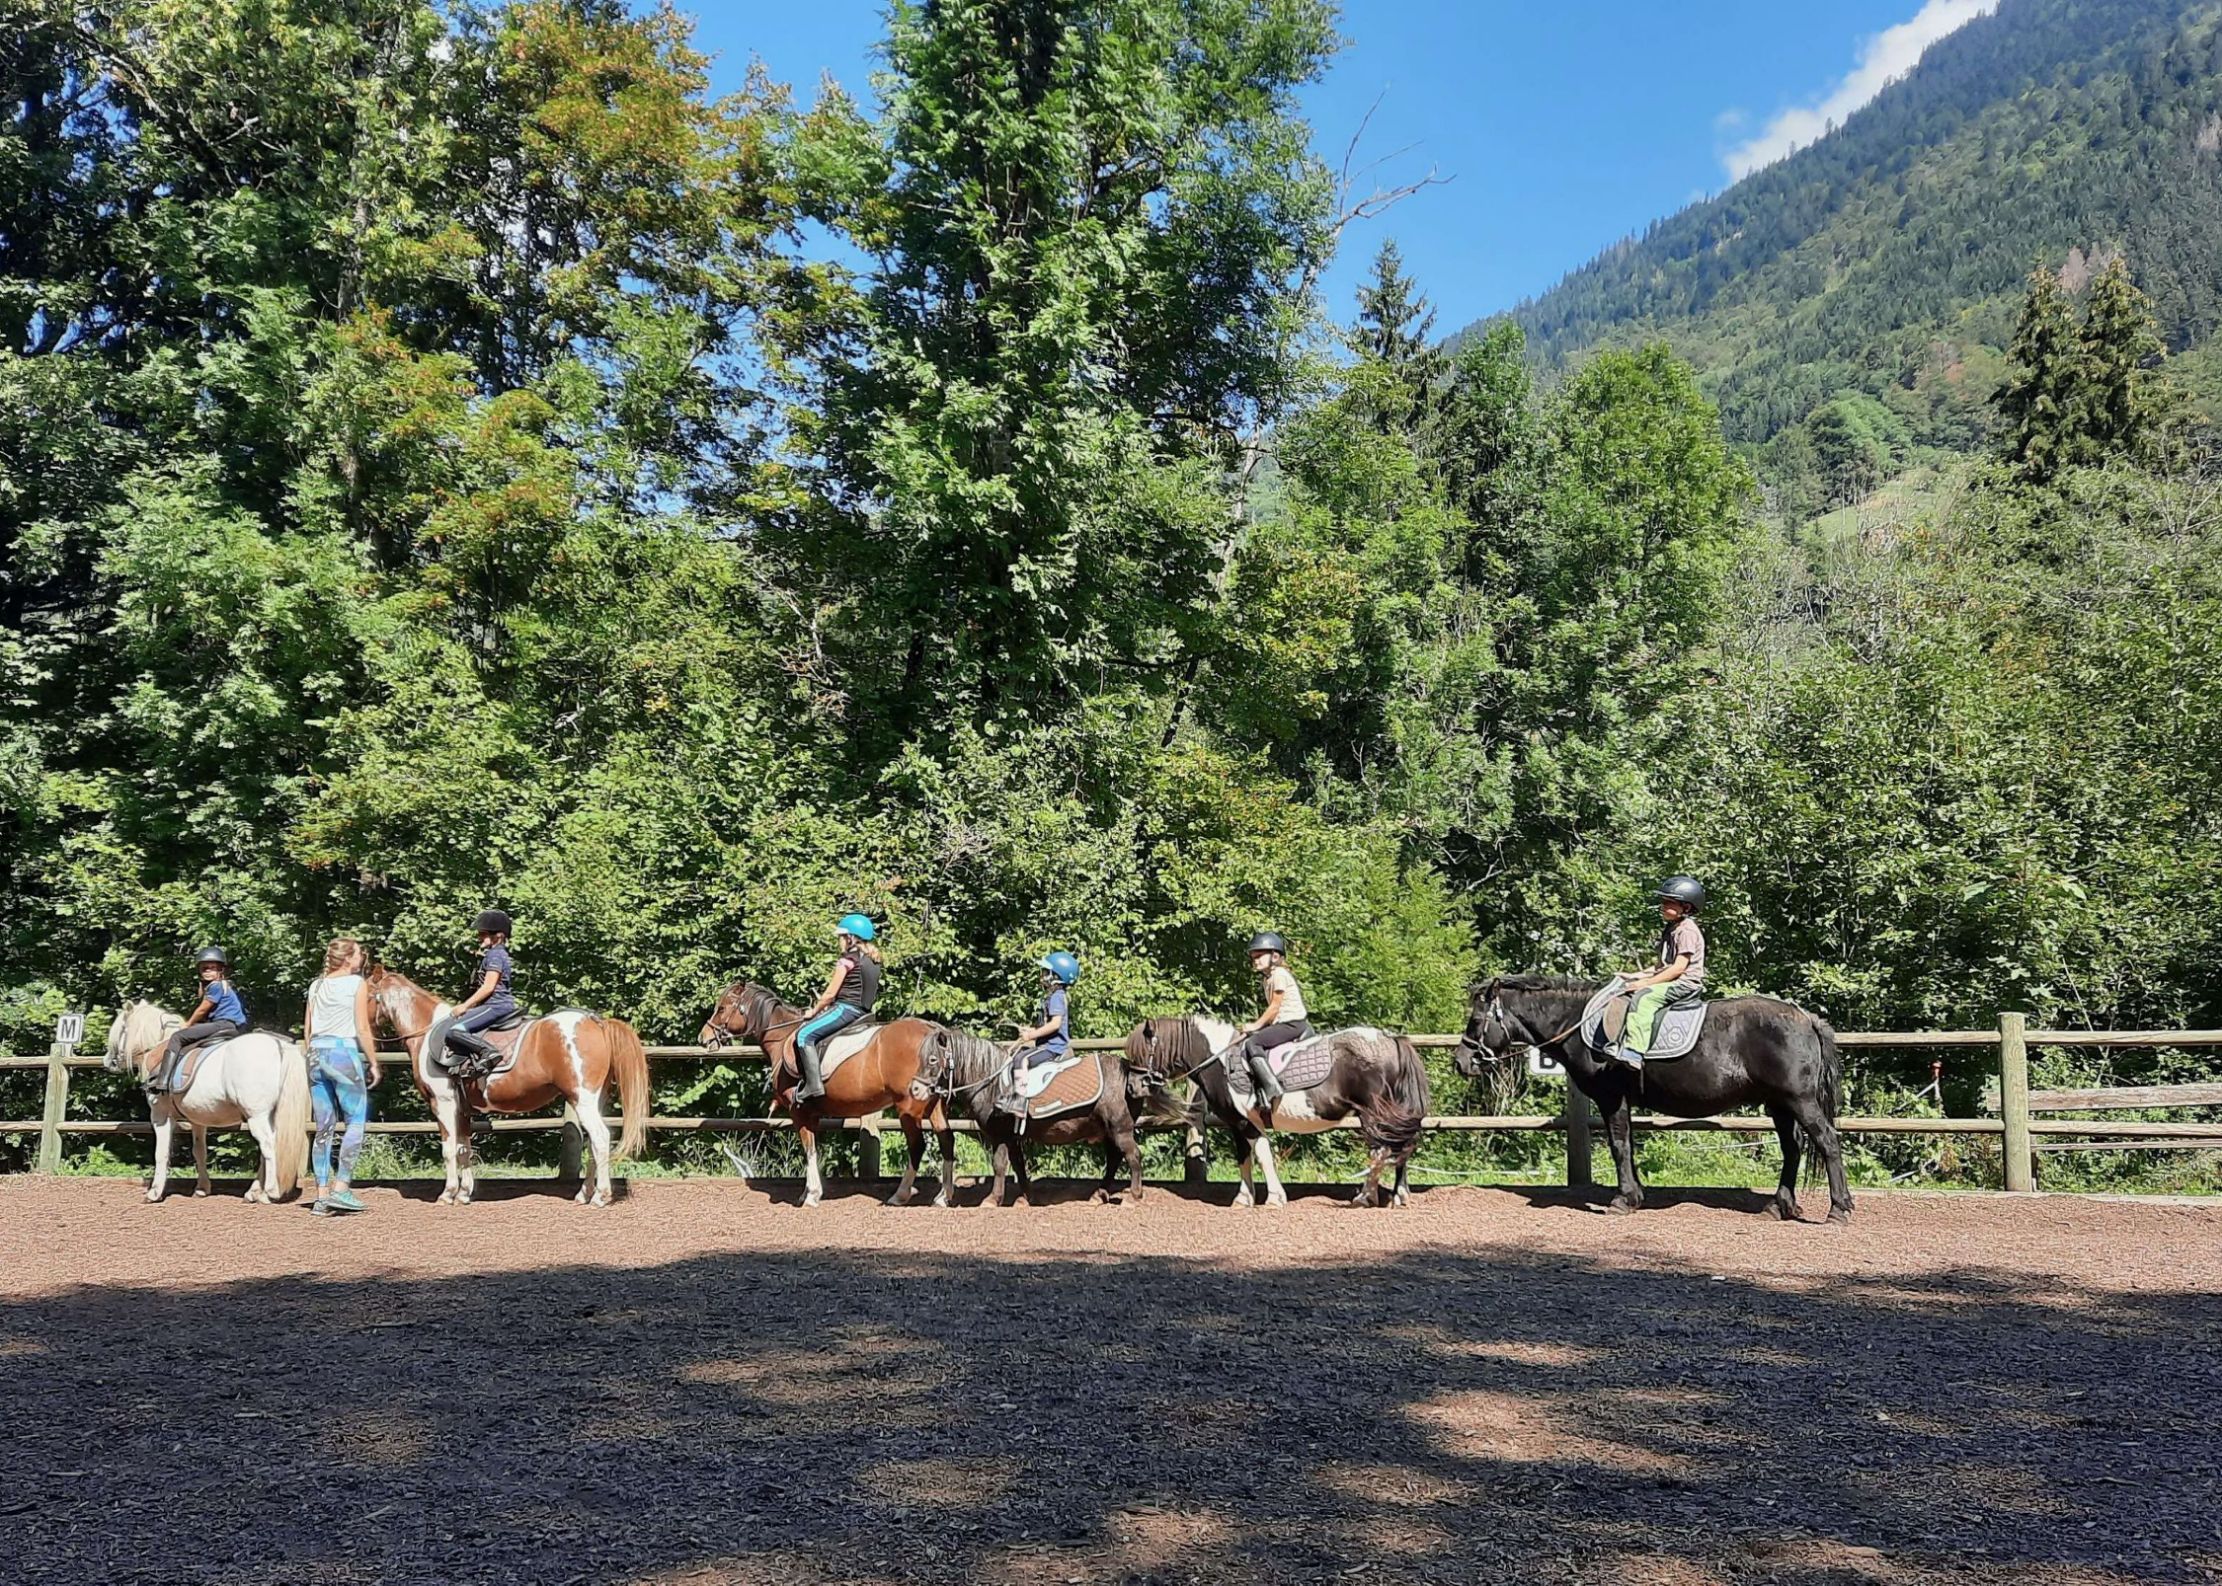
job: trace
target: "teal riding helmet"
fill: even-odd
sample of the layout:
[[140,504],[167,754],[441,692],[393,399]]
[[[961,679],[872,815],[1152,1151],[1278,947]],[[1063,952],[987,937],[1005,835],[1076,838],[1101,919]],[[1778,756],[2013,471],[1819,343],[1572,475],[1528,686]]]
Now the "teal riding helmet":
[[1070,988],[1080,975],[1080,962],[1072,952],[1059,950],[1045,955],[1039,962],[1039,967],[1049,972],[1062,984]]
[[851,913],[842,917],[837,923],[837,931],[863,941],[869,942],[876,940],[876,928],[869,918],[859,913]]

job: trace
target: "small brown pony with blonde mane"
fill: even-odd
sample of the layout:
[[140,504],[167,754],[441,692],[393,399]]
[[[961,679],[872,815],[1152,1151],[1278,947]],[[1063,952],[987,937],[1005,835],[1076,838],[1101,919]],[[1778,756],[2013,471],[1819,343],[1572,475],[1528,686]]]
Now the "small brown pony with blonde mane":
[[517,1033],[514,1061],[486,1078],[457,1082],[425,1048],[428,1031],[455,1013],[452,1005],[387,967],[375,966],[366,973],[375,1016],[397,1034],[409,1054],[416,1083],[438,1120],[447,1179],[439,1204],[467,1204],[473,1196],[475,1152],[469,1137],[469,1112],[516,1114],[533,1112],[559,1100],[571,1104],[593,1153],[594,1172],[575,1197],[579,1203],[605,1207],[611,1200],[611,1139],[603,1103],[614,1081],[624,1116],[616,1153],[634,1157],[645,1143],[649,1106],[649,1077],[644,1047],[632,1025],[583,1010],[564,1010],[536,1018]]
[[[805,1011],[783,1003],[771,989],[737,980],[727,987],[699,1034],[700,1045],[714,1049],[737,1041],[761,1045],[770,1061],[770,1091],[774,1105],[787,1105],[806,1153],[805,1207],[820,1205],[823,1190],[817,1136],[824,1118],[863,1118],[891,1108],[897,1113],[908,1149],[906,1168],[888,1206],[908,1205],[924,1155],[924,1126],[932,1124],[941,1153],[941,1185],[932,1205],[953,1205],[955,1158],[953,1131],[928,1076],[939,1069],[933,1053],[948,1037],[939,1025],[917,1018],[900,1018],[878,1026],[865,1046],[826,1076],[826,1096],[797,1108],[792,1095],[800,1076],[794,1049],[794,1034],[807,1016]],[[843,1037],[837,1034],[825,1043],[829,1047]]]

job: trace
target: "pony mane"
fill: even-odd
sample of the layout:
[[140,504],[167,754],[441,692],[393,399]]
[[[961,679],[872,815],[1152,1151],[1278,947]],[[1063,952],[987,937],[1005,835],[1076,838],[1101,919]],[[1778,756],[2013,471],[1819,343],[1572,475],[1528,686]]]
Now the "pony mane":
[[1601,984],[1596,979],[1528,973],[1498,975],[1493,982],[1485,982],[1484,987],[1493,983],[1501,989],[1545,993],[1591,993]]
[[1005,1065],[1009,1059],[1001,1046],[990,1040],[965,1030],[943,1027],[950,1051],[950,1076],[955,1084],[968,1085],[982,1080]]
[[124,1003],[109,1033],[107,1049],[112,1056],[128,1060],[143,1060],[160,1047],[171,1033],[182,1026],[182,1018],[151,1001],[135,999]]

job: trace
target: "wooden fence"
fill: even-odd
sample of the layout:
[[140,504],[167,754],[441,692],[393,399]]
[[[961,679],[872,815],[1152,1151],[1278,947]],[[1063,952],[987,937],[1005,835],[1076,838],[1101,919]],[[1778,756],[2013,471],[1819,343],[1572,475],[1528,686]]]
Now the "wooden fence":
[[[2101,1141],[2127,1149],[2222,1148],[2222,1124],[2039,1117],[2039,1113],[2222,1106],[2222,1084],[2124,1087],[2092,1090],[2030,1092],[2027,1055],[2032,1047],[2222,1047],[2222,1031],[2107,1031],[2029,1030],[2024,1015],[2008,1012],[1994,1030],[1838,1033],[1840,1048],[1992,1048],[1998,1065],[1995,1117],[1844,1117],[1837,1126],[1845,1134],[1976,1135],[2000,1139],[2005,1189],[2034,1190],[2036,1154],[2064,1141],[2077,1148]],[[38,1135],[35,1171],[59,1171],[63,1136],[150,1134],[145,1120],[72,1119],[66,1114],[72,1070],[101,1068],[101,1061],[56,1048],[45,1057],[0,1056],[0,1070],[46,1070],[44,1115],[38,1120],[0,1120],[0,1135]],[[1570,1083],[1567,1106],[1557,1115],[1442,1115],[1426,1119],[1429,1131],[1555,1131],[1567,1134],[1567,1183],[1581,1188],[1593,1184],[1593,1137],[1601,1122]],[[740,1133],[780,1131],[793,1127],[786,1117],[651,1117],[650,1130],[669,1133]],[[1639,1113],[1638,1128],[1770,1134],[1772,1119],[1752,1114],[1687,1120]],[[663,1046],[646,1049],[652,1062],[763,1060],[759,1048]],[[494,1120],[498,1131],[565,1130],[564,1167],[575,1175],[580,1141],[576,1126],[557,1116]],[[881,1116],[827,1121],[827,1128],[863,1131],[863,1168],[868,1177],[879,1175],[879,1136],[894,1120]],[[372,1133],[432,1133],[437,1126],[428,1121],[373,1121]],[[1412,1036],[1420,1048],[1440,1049],[1457,1045],[1456,1035]],[[1076,1040],[1079,1050],[1116,1050],[1120,1040]],[[1190,1177],[1201,1177],[1201,1142],[1190,1140]],[[390,1061],[405,1062],[404,1053],[385,1053]]]

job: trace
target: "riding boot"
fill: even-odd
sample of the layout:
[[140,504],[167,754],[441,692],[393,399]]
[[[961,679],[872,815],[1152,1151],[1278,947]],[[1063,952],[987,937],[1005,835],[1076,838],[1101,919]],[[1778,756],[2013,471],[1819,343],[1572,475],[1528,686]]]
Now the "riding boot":
[[1263,1053],[1255,1053],[1249,1059],[1249,1068],[1253,1079],[1255,1104],[1261,1115],[1270,1116],[1274,1106],[1283,1096],[1284,1090],[1272,1068],[1269,1056]]
[[794,1094],[794,1103],[801,1104],[821,1099],[827,1094],[822,1075],[822,1060],[814,1042],[803,1042],[797,1046],[797,1056],[802,1078]]
[[163,1056],[144,1084],[149,1094],[166,1095],[172,1091],[185,1049],[172,1041],[166,1048]]
[[447,1038],[448,1049],[443,1065],[451,1076],[458,1079],[475,1078],[490,1070],[500,1060],[499,1050],[482,1036],[474,1032],[458,1028],[451,1031]]

